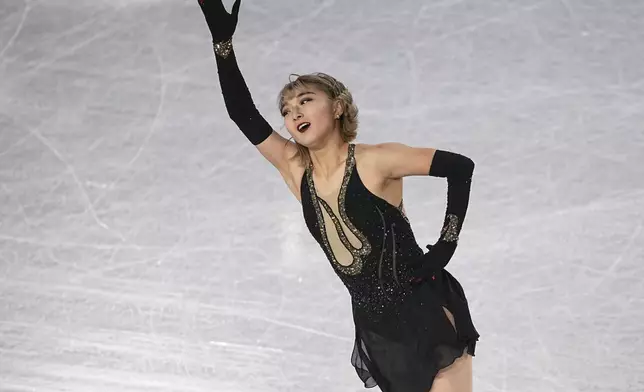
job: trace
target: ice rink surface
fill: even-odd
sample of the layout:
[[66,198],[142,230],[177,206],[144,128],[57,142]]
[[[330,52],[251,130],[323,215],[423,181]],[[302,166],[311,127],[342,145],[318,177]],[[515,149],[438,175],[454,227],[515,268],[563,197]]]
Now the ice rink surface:
[[[280,177],[228,119],[220,92],[209,32],[196,1],[145,0],[3,0],[0,4],[0,392],[37,391],[213,391],[230,392],[253,391],[363,391],[363,387],[350,364],[353,330],[348,294],[306,228],[300,206]],[[474,389],[479,392],[644,391],[644,2],[638,0],[408,1],[244,0],[235,42],[239,64],[261,112],[285,136],[275,98],[290,73],[328,72],[348,84],[362,112],[357,143],[399,142],[454,151],[469,156],[477,163],[468,215],[457,254],[447,268],[463,283],[480,337],[474,364]],[[446,182],[435,177],[405,178],[405,205],[421,247],[438,238],[445,208]]]

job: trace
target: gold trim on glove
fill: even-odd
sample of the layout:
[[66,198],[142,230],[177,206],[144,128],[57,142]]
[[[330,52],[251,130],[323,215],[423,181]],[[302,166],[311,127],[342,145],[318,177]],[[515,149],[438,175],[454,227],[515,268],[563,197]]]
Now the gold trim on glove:
[[213,46],[215,54],[225,59],[228,57],[232,50],[232,36],[231,38],[225,41],[214,43],[214,46]]
[[441,239],[447,242],[457,242],[459,238],[458,237],[458,227],[459,221],[458,217],[454,214],[447,214],[447,224],[443,227],[441,235]]

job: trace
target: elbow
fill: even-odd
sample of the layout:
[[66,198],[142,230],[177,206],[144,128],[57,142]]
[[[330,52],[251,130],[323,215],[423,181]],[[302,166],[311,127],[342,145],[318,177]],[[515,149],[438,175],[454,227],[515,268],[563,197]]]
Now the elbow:
[[455,154],[456,159],[454,159],[453,164],[451,168],[449,177],[456,180],[468,180],[472,178],[474,172],[475,164],[473,160],[466,156],[459,154]]
[[467,178],[471,178],[473,175],[475,167],[475,164],[473,160],[468,157],[464,157],[463,164],[463,173],[466,177]]
[[475,165],[474,161],[468,157],[460,154],[437,149],[430,167],[429,175],[433,176],[457,179],[468,179],[472,177]]

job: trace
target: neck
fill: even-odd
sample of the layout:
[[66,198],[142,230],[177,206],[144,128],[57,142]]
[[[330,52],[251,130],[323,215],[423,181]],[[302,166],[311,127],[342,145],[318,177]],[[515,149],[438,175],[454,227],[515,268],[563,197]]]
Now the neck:
[[349,144],[340,139],[327,143],[322,147],[318,149],[313,149],[309,148],[309,150],[314,170],[321,178],[328,178],[334,174],[338,167],[343,165],[347,159]]

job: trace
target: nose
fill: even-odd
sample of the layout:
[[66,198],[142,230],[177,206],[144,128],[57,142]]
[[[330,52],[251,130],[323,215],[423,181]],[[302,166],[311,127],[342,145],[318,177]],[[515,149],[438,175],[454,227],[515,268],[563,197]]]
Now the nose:
[[294,108],[291,113],[293,120],[297,120],[301,118],[302,116],[301,111],[300,113],[299,109]]

